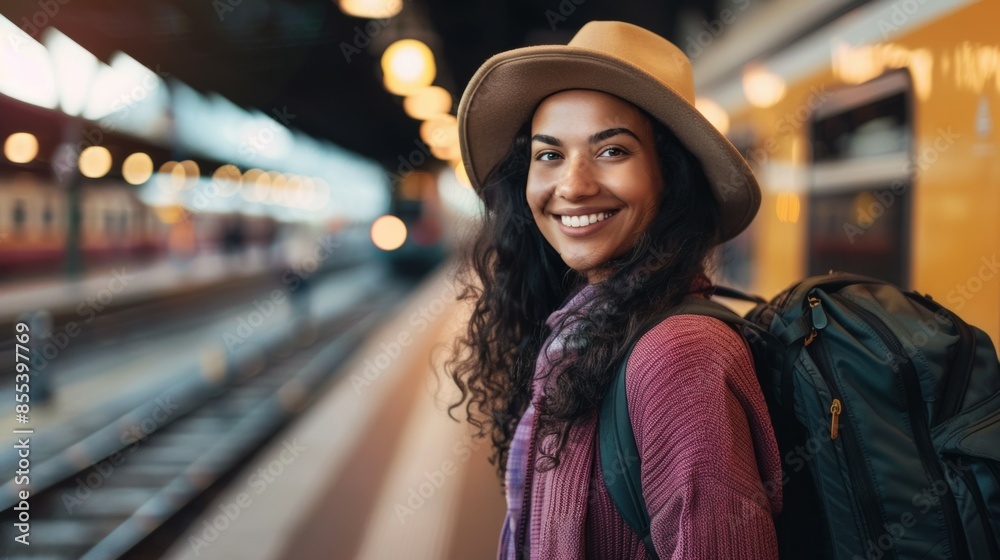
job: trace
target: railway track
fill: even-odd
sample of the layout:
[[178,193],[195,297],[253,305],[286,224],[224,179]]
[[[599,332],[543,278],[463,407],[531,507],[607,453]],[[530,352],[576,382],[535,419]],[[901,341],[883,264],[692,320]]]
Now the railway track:
[[228,357],[222,382],[195,378],[137,404],[132,411],[73,445],[31,467],[31,548],[14,543],[13,479],[0,488],[0,507],[5,507],[0,534],[6,559],[63,559],[156,558],[183,529],[182,517],[190,520],[197,514],[192,509],[207,504],[206,496],[218,490],[248,459],[304,408],[371,329],[402,299],[404,287],[395,286],[318,326],[293,325],[260,343],[263,348]]
[[[160,335],[171,331],[175,332],[202,322],[211,314],[223,312],[235,302],[249,299],[277,283],[276,275],[273,272],[230,279],[189,290],[182,289],[139,299],[120,298],[107,306],[91,307],[81,300],[82,307],[47,310],[51,317],[51,332],[57,336],[64,332],[65,347],[59,348],[58,359],[69,360],[83,348],[98,352],[104,346],[142,338],[151,334]],[[12,379],[14,371],[14,324],[17,319],[8,317],[0,322],[0,379]],[[149,317],[156,317],[158,328],[150,330]],[[78,329],[66,329],[69,323],[75,323]],[[195,309],[199,310],[197,314],[190,313]]]

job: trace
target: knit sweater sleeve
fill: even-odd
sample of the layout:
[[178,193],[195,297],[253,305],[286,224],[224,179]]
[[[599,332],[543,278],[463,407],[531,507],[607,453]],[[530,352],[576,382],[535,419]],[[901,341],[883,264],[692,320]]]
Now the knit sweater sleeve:
[[653,542],[660,559],[777,559],[777,547],[772,515],[774,501],[765,494],[762,478],[781,468],[772,430],[747,347],[737,333],[717,319],[692,315],[680,315],[668,318],[641,338],[628,361],[626,381],[629,409],[641,462],[641,483],[650,516]]

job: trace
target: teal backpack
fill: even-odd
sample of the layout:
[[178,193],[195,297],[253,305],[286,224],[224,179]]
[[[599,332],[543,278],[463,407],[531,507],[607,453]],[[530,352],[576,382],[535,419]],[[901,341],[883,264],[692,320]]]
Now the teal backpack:
[[[721,304],[702,298],[689,298],[670,314],[698,314],[718,318],[738,330],[749,343],[782,456],[784,507],[775,521],[781,558],[819,560],[1000,559],[1000,364],[990,337],[926,296],[899,289],[883,281],[852,274],[836,273],[804,279],[769,302],[726,289],[717,289],[715,294],[758,303],[743,319]],[[622,517],[643,540],[649,557],[656,559],[639,474],[638,455],[628,413],[625,386],[625,359],[602,403],[599,424],[599,449],[606,485]]]

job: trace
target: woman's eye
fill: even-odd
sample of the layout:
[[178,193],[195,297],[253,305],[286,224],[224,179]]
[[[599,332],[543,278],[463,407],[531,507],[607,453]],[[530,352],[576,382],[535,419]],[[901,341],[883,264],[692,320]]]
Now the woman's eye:
[[542,152],[536,156],[536,159],[542,161],[551,161],[557,158],[558,154],[551,152]]
[[607,155],[611,157],[621,156],[626,154],[627,152],[621,148],[617,147],[608,147],[600,153],[603,155]]

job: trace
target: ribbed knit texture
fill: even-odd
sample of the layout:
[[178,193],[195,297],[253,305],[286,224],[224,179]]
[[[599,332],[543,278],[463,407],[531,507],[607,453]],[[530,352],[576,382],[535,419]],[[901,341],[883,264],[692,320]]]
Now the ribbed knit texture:
[[[721,321],[703,316],[681,315],[666,319],[639,339],[626,368],[626,387],[630,414],[640,455],[643,491],[651,519],[654,546],[661,559],[757,559],[778,558],[772,516],[782,508],[780,459],[764,400],[755,377],[749,352],[741,337]],[[544,472],[533,471],[524,483],[530,485],[530,557],[534,560],[605,559],[645,559],[645,548],[619,514],[604,484],[597,442],[597,413],[572,428],[558,468]],[[554,356],[560,351],[561,333],[554,332],[536,363],[535,403],[541,394],[540,372],[547,371]],[[594,290],[588,285],[546,321],[555,328],[570,310],[586,305]],[[505,526],[498,556],[504,558],[514,534]],[[508,464],[508,468],[525,470],[525,464]]]

